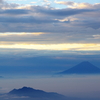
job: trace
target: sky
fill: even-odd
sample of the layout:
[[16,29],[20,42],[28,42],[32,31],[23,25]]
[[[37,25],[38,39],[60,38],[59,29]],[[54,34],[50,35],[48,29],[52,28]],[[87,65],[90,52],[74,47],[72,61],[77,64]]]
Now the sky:
[[33,0],[35,1],[29,0],[9,0],[5,1],[1,0],[0,21],[0,46],[1,50],[4,49],[9,53],[9,49],[16,49],[21,50],[19,49],[30,50],[37,50],[58,51],[68,51],[73,52],[82,51],[80,52],[88,51],[92,51],[93,53],[96,51],[100,51],[100,45],[99,41],[100,37],[100,29],[99,20],[100,22],[99,13],[100,8],[99,5],[100,5],[98,0],[94,2],[95,1],[85,1],[83,2],[79,0],[73,1],[59,1],[55,0],[51,1],[45,0],[37,0],[39,1]]
[[[19,66],[23,59],[27,59],[27,62],[28,62],[28,58],[33,59],[42,58],[43,62],[47,61],[47,62],[51,61],[52,66],[54,66],[54,62],[56,63],[55,66],[57,65],[62,66],[62,63],[57,62],[58,60],[64,62],[67,60],[74,63],[65,63],[66,69],[83,61],[89,61],[91,62],[98,67],[100,67],[99,61],[100,59],[100,12],[100,5],[99,0],[86,1],[78,0],[71,1],[55,0],[4,0],[0,0],[0,58],[5,60],[1,63],[1,66],[6,66],[7,61],[11,62],[7,65],[9,66],[13,66],[13,65],[12,61],[16,63],[17,62]],[[64,69],[65,67],[60,67],[59,71]],[[39,59],[37,60],[36,65],[37,67]],[[45,68],[48,65],[44,63]],[[41,63],[41,68],[43,67]],[[22,59],[22,60],[18,60],[18,59]]]
[[[100,0],[65,0],[0,0],[0,70],[0,81],[2,81],[0,92],[1,90],[1,93],[3,89],[10,87],[8,90],[12,88],[20,86],[14,83],[13,87],[10,86],[12,86],[10,82],[15,80],[13,80],[14,77],[21,78],[19,77],[24,77],[24,81],[18,83],[23,84],[28,75],[38,75],[45,74],[45,75],[49,74],[54,74],[58,72],[63,71],[72,67],[84,61],[88,61],[94,65],[100,68]],[[97,83],[94,83],[97,86],[98,80],[100,77],[96,78],[95,76],[92,81],[92,83],[95,79]],[[79,88],[81,86],[81,82],[75,78],[75,84],[80,83],[80,84]],[[88,87],[90,83],[86,77],[85,81],[87,85],[86,86]],[[40,88],[48,91],[51,88],[41,88],[42,87],[39,83],[40,87]],[[75,94],[75,87],[73,83],[70,85],[74,87],[73,92],[74,90],[73,94]],[[4,84],[6,80],[9,84],[8,86],[4,85]],[[92,91],[96,91],[97,87],[94,87]],[[72,83],[71,79],[68,84]],[[58,91],[56,87],[54,91]],[[97,93],[99,93],[100,90],[97,90]],[[62,94],[63,92],[63,88],[61,92]],[[45,80],[45,85],[46,83],[46,78]],[[60,84],[58,86],[60,87],[61,89]],[[81,91],[79,91],[76,94],[77,94]],[[84,89],[84,93],[86,92]],[[52,79],[51,82],[53,82]],[[74,77],[73,80],[74,82]]]

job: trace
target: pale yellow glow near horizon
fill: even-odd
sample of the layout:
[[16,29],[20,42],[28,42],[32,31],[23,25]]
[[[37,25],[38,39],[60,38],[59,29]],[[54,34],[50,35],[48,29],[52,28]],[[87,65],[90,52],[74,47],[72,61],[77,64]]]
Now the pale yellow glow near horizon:
[[20,33],[13,32],[11,33],[7,32],[5,33],[0,33],[0,36],[9,36],[14,35],[12,36],[17,35],[33,35],[37,36],[42,34],[46,34],[42,32],[29,32],[31,33],[27,32],[18,32]]
[[9,45],[5,44],[6,45],[2,44],[1,43],[0,48],[5,48],[5,49],[9,48],[16,49],[28,49],[43,50],[81,50],[79,51],[90,50],[95,51],[96,50],[100,50],[100,44],[83,44],[73,43],[75,44],[71,43],[73,44],[13,44],[11,45],[7,44]]

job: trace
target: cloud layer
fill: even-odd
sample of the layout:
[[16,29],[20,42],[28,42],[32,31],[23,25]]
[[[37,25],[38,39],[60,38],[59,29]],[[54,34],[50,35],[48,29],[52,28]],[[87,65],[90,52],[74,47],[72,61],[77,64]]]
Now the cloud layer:
[[[39,46],[40,50],[41,48],[41,44],[43,44],[42,47],[46,49],[47,48],[53,50],[64,50],[66,48],[65,50],[70,50],[72,48],[79,50],[100,50],[100,46],[99,42],[100,36],[100,3],[91,4],[87,3],[81,3],[71,2],[73,1],[67,2],[63,1],[59,2],[55,1],[56,4],[66,5],[66,8],[58,8],[45,5],[24,5],[13,3],[8,3],[2,0],[0,2],[1,7],[0,10],[0,47],[7,48],[17,48],[21,47],[26,48],[32,48],[36,49],[38,49],[34,47]],[[84,48],[81,48],[81,46],[74,48],[76,44],[79,45],[81,44]],[[72,44],[72,47],[70,49],[67,45]],[[50,1],[44,0],[45,3],[47,3]],[[64,46],[64,44],[66,44],[65,47]],[[73,46],[74,43],[75,45]],[[88,47],[85,46],[87,45]],[[56,48],[51,48],[54,47]]]

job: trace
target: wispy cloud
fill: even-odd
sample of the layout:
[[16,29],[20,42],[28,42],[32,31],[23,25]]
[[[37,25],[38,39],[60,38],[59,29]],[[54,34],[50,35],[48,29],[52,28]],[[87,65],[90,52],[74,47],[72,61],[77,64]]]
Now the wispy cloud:
[[[86,50],[90,50],[94,51],[96,50],[100,50],[99,46],[100,42],[99,43],[100,26],[99,21],[100,23],[100,12],[99,14],[100,8],[100,3],[91,4],[87,3],[78,3],[71,1],[55,1],[55,3],[59,4],[66,5],[66,8],[58,8],[49,6],[41,5],[22,5],[14,3],[8,3],[5,1],[1,1],[0,20],[0,32],[1,30],[0,37],[0,47],[3,48],[18,48],[29,49],[48,50],[82,50],[80,51]],[[51,3],[51,1],[47,0],[42,1],[45,3]]]

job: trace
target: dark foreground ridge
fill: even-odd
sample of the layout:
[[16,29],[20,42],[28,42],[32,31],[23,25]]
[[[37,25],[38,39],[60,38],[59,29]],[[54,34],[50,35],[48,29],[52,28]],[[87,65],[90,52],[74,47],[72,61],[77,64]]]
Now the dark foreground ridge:
[[69,97],[67,97],[63,95],[53,92],[46,92],[42,90],[39,90],[28,87],[24,87],[19,89],[14,89],[8,93],[2,94],[0,94],[0,100],[81,100],[79,98]]
[[28,87],[24,87],[19,89],[14,89],[7,94],[11,97],[17,97],[18,98],[19,96],[19,99],[10,99],[13,100],[67,100],[65,96],[57,93],[51,92],[46,92],[42,90],[38,90]]
[[69,69],[59,73],[57,74],[100,74],[100,69],[89,62],[87,61],[85,61]]

